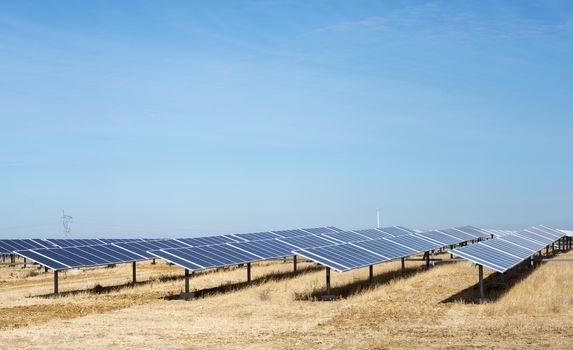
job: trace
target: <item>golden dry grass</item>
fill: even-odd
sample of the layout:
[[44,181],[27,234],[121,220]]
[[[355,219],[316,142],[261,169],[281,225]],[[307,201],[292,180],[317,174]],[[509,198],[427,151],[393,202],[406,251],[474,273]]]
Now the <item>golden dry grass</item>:
[[[507,279],[505,288],[485,269],[490,302],[476,303],[477,268],[466,262],[437,265],[429,270],[422,269],[420,263],[408,262],[410,275],[399,277],[399,261],[375,266],[376,281],[372,286],[366,283],[367,269],[332,274],[333,291],[344,297],[330,302],[315,301],[324,287],[324,271],[307,264],[300,265],[308,270],[294,277],[290,275],[291,265],[275,262],[253,264],[253,285],[245,285],[245,269],[233,268],[196,274],[190,282],[198,297],[188,302],[176,298],[183,290],[182,269],[160,263],[153,265],[146,262],[138,264],[138,279],[149,282],[127,287],[131,273],[129,265],[69,272],[61,276],[60,289],[65,296],[53,298],[37,297],[52,292],[52,273],[34,275],[35,268],[0,268],[0,343],[3,348],[36,349],[72,349],[83,348],[116,349],[156,348],[167,349],[356,349],[417,348],[446,349],[473,348],[500,349],[537,348],[570,349],[573,338],[573,265],[569,263],[547,263]],[[106,287],[124,285],[118,289]]]

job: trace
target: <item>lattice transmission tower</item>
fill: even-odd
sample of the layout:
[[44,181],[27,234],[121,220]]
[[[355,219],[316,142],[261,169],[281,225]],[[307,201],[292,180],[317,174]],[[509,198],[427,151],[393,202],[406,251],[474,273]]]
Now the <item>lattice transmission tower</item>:
[[62,217],[61,217],[63,228],[63,232],[65,237],[68,238],[70,234],[71,230],[71,224],[73,219],[72,216],[65,214],[65,212],[66,211],[62,210]]

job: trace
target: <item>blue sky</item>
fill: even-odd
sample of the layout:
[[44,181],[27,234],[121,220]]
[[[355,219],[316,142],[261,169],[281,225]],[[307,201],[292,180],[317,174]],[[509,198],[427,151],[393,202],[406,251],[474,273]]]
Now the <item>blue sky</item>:
[[5,1],[0,4],[0,237],[61,236],[61,209],[73,215],[72,234],[77,237],[200,235],[328,225],[350,228],[374,227],[376,207],[380,208],[382,224],[429,228],[468,224],[485,227],[518,228],[540,224],[573,229],[573,188],[571,184],[573,139],[573,3],[566,1],[403,2],[359,1],[137,1]]

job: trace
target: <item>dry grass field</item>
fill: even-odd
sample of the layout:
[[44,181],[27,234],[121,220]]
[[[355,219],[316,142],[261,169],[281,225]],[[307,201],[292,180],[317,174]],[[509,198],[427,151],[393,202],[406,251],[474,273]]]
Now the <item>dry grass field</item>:
[[[573,349],[573,262],[546,263],[534,269],[524,268],[502,280],[485,268],[487,303],[477,302],[477,268],[468,262],[442,263],[426,271],[419,262],[407,262],[408,272],[403,278],[399,273],[399,262],[376,265],[374,284],[367,284],[367,269],[332,274],[333,293],[341,297],[333,301],[318,301],[325,284],[325,271],[310,264],[300,264],[301,273],[292,277],[290,263],[272,262],[253,264],[253,284],[245,284],[246,270],[238,267],[198,273],[190,279],[196,297],[190,301],[179,300],[183,286],[182,269],[159,262],[155,265],[145,262],[138,264],[138,284],[130,287],[131,266],[126,264],[115,267],[68,271],[60,276],[60,296],[51,296],[53,275],[35,267],[0,267],[0,348],[5,349],[351,349],[428,349],[523,349]],[[558,255],[573,257],[573,252]]]

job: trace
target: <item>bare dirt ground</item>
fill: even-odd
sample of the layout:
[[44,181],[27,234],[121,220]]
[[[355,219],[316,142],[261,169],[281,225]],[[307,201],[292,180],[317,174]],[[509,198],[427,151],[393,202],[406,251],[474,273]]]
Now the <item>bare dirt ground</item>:
[[[236,267],[198,273],[190,279],[196,297],[190,301],[179,300],[183,285],[183,269],[160,262],[154,266],[147,262],[138,263],[138,285],[130,286],[131,265],[70,271],[60,275],[60,296],[52,297],[53,274],[35,266],[0,267],[0,349],[210,349],[410,349],[414,348],[447,349],[519,349],[523,348],[572,349],[573,342],[573,262],[545,263],[534,269],[523,268],[503,278],[484,268],[488,299],[484,304],[477,301],[477,268],[468,262],[440,263],[427,270],[418,262],[407,262],[408,274],[402,277],[399,272],[400,262],[391,262],[375,266],[375,282],[367,284],[367,269],[332,274],[333,293],[341,297],[333,301],[317,301],[324,289],[325,277],[324,270],[308,263],[299,264],[300,273],[293,277],[291,263],[271,262],[253,264],[253,284],[245,284],[246,269]],[[557,257],[573,257],[570,251]]]

